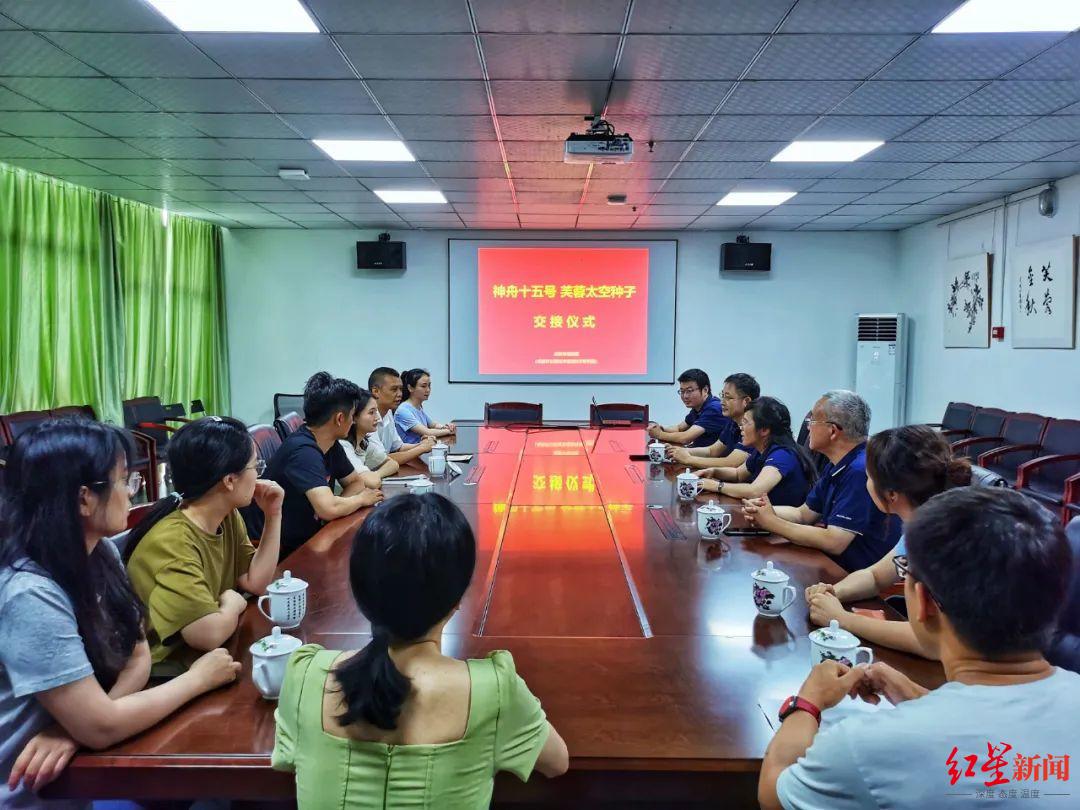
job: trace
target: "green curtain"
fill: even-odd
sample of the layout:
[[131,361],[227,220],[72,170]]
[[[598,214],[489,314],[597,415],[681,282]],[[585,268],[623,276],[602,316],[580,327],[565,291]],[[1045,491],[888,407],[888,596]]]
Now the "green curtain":
[[103,420],[122,422],[121,401],[135,396],[156,395],[165,403],[202,399],[209,413],[230,413],[221,229],[206,222],[171,215],[166,226],[161,210],[0,164],[0,371],[0,413],[89,403]]

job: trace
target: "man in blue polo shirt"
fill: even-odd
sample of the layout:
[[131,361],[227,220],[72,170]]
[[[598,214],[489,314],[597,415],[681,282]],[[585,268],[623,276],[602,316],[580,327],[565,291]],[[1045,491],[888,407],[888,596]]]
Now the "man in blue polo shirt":
[[679,424],[665,427],[654,422],[649,424],[648,433],[652,438],[673,444],[691,447],[707,447],[715,443],[722,434],[733,436],[739,433],[738,426],[728,417],[724,415],[720,399],[712,395],[710,379],[707,373],[700,369],[692,368],[682,373],[678,378],[680,399],[690,410]]
[[796,544],[821,549],[847,570],[853,571],[873,565],[896,545],[900,532],[900,525],[876,508],[866,488],[865,447],[870,419],[870,407],[857,393],[846,390],[832,390],[823,395],[814,405],[809,424],[810,448],[824,454],[830,461],[800,507],[771,506],[767,497],[744,502],[744,513],[759,527],[781,536]]
[[725,378],[720,399],[725,422],[716,441],[710,445],[691,448],[673,447],[669,449],[669,457],[681,466],[697,469],[705,469],[717,467],[739,468],[749,458],[749,449],[742,445],[740,424],[750,404],[760,396],[760,386],[754,377],[747,373],[734,373]]

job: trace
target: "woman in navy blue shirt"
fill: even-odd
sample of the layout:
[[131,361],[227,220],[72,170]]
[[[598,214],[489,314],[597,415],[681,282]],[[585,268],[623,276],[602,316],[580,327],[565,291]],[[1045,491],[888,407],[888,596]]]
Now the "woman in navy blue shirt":
[[698,471],[697,475],[703,478],[702,490],[739,498],[756,498],[768,494],[771,503],[777,505],[798,506],[803,503],[816,477],[816,470],[808,452],[797,444],[792,434],[790,412],[784,404],[774,397],[762,396],[752,402],[744,415],[741,424],[742,445],[749,449],[749,456],[743,464],[736,468],[714,468]]

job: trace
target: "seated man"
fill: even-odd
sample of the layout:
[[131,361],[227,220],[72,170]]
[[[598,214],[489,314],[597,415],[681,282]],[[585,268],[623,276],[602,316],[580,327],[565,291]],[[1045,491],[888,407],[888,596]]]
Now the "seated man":
[[707,373],[700,369],[693,368],[683,372],[678,378],[680,399],[690,410],[682,422],[666,428],[652,421],[647,432],[653,438],[664,442],[692,447],[708,447],[715,443],[723,434],[730,437],[738,434],[739,429],[732,419],[724,415],[720,399],[712,395],[710,379]]
[[419,458],[422,454],[430,451],[436,440],[431,437],[424,437],[419,443],[413,444],[405,443],[399,435],[395,425],[394,410],[401,402],[403,397],[403,385],[401,377],[395,369],[388,367],[378,367],[370,373],[368,380],[368,388],[377,403],[379,411],[379,420],[375,431],[367,436],[371,453],[376,456],[382,453],[400,465]]
[[[883,662],[851,669],[833,660],[816,665],[795,698],[784,702],[780,727],[765,753],[759,779],[759,803],[767,810],[888,808],[999,807],[999,790],[1033,787],[1049,793],[1069,794],[1068,759],[1080,756],[1080,737],[1074,728],[1080,708],[1080,675],[1051,665],[1042,655],[1066,591],[1070,552],[1054,514],[1013,490],[964,487],[940,493],[921,506],[905,530],[907,558],[897,557],[909,617],[919,641],[938,653],[948,682],[931,692]],[[839,704],[851,691],[876,704],[883,697],[898,708],[842,719],[819,733],[820,712]],[[1075,795],[1059,801],[1044,796],[1043,801],[1060,807],[1075,806]]]
[[1071,580],[1068,597],[1060,613],[1059,623],[1047,649],[1047,657],[1053,664],[1080,673],[1080,516],[1071,520],[1066,530],[1073,557]]
[[706,447],[686,448],[670,448],[669,457],[681,466],[699,469],[718,467],[738,467],[745,463],[750,451],[741,443],[740,428],[743,417],[751,403],[760,397],[760,387],[755,378],[747,373],[734,373],[725,378],[720,399],[723,416],[729,418],[719,437],[713,444]]
[[[309,379],[304,390],[305,423],[300,429],[288,436],[269,462],[265,477],[280,484],[285,492],[282,508],[281,559],[295,550],[317,532],[324,522],[348,515],[383,500],[381,490],[368,488],[350,462],[338,440],[346,438],[354,422],[355,412],[360,399],[360,388],[350,381],[332,377],[328,372],[318,372]],[[342,486],[341,495],[335,495],[333,485],[335,480]]]
[[759,527],[779,535],[796,544],[821,549],[849,572],[871,566],[896,545],[900,534],[900,525],[876,508],[868,491],[865,467],[865,451],[871,409],[857,393],[845,390],[833,390],[823,395],[814,405],[810,422],[810,448],[824,454],[830,461],[800,507],[780,506],[773,508],[767,497],[744,501],[744,514]]

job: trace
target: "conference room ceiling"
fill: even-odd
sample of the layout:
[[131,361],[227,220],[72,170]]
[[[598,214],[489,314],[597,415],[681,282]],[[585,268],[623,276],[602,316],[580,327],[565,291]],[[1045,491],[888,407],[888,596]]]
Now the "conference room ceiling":
[[[321,34],[183,34],[142,0],[0,0],[0,160],[230,227],[337,228],[896,230],[1080,171],[1080,34],[928,34],[961,0],[393,0],[303,0]],[[636,142],[629,166],[563,164],[564,137],[587,127],[582,116],[601,113]],[[771,156],[796,139],[882,139],[887,143],[855,163],[770,163]],[[415,163],[334,162],[309,141],[316,138],[402,139],[418,159]],[[717,208],[717,199],[735,190],[797,190],[797,196],[775,208]],[[448,204],[386,206],[372,193],[375,188],[440,189]],[[307,169],[309,181],[285,182],[276,175],[280,167]],[[626,193],[625,208],[605,204],[611,193]]]

